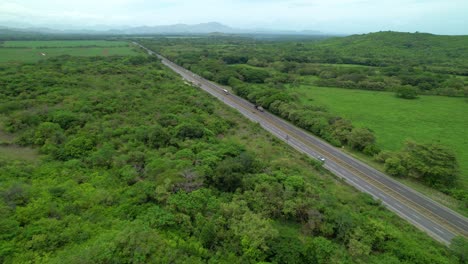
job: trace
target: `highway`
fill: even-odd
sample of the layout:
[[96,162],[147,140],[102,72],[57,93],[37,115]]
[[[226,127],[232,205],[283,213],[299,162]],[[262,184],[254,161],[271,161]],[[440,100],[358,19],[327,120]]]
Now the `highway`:
[[225,88],[203,78],[179,66],[160,55],[134,42],[149,54],[157,56],[162,63],[180,75],[183,79],[194,84],[226,104],[235,109],[252,121],[258,123],[266,130],[299,151],[315,159],[325,157],[324,167],[334,174],[344,179],[347,183],[381,201],[384,206],[406,220],[438,241],[447,245],[457,235],[468,237],[468,219],[461,215],[406,186],[392,179],[383,173],[373,168],[317,137],[266,111],[257,111],[253,104],[240,97],[224,92]]

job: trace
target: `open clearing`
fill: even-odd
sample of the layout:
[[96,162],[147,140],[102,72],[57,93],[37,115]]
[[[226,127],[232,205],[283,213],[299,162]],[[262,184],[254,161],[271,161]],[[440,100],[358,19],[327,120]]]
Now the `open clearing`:
[[138,53],[134,50],[132,48],[128,42],[118,41],[8,41],[0,45],[0,64],[7,64],[23,62],[34,62],[51,57],[63,55],[80,56],[99,56],[128,55],[137,55]]
[[422,96],[415,100],[407,100],[396,98],[393,93],[346,89],[309,86],[303,86],[292,89],[302,94],[302,103],[307,104],[322,105],[328,108],[331,112],[351,120],[355,126],[368,127],[375,132],[378,144],[382,149],[391,150],[397,150],[401,148],[405,140],[413,140],[421,143],[438,142],[451,148],[456,154],[461,170],[461,179],[464,186],[468,186],[468,139],[467,135],[468,127],[468,102],[463,98],[453,98],[438,96]]
[[0,159],[21,160],[31,161],[35,161],[39,158],[37,150],[27,147],[21,147],[16,145],[12,145],[6,146],[0,145]]

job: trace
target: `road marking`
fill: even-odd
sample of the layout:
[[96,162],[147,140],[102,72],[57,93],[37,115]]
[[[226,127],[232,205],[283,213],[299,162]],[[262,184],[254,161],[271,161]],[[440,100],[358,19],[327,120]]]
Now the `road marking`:
[[[349,181],[357,185],[358,185],[352,178],[348,178]],[[341,170],[340,173],[342,173]]]
[[372,189],[368,184],[364,184],[365,188],[366,188],[370,190],[372,190]]
[[403,208],[400,204],[397,203],[394,205],[400,208],[403,209]]
[[412,214],[414,218],[419,219],[417,220],[421,220],[421,218],[415,214]]
[[444,234],[444,232],[438,228],[437,227],[433,227],[435,230],[442,234]]
[[386,197],[386,196],[380,193],[377,193],[377,195],[383,199],[387,198]]

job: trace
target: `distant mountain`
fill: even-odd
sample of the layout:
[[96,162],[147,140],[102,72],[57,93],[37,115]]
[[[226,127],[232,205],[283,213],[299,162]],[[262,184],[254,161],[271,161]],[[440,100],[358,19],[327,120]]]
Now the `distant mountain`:
[[109,32],[119,32],[125,34],[178,34],[182,33],[189,34],[204,34],[216,32],[229,33],[233,33],[237,31],[230,27],[221,24],[216,22],[210,22],[208,23],[204,23],[192,25],[182,24],[169,25],[155,26],[146,26],[129,28],[124,30],[112,30]]
[[0,35],[1,33],[1,29],[9,29],[10,31],[27,32],[50,34],[100,34],[123,35],[159,34],[208,34],[213,33],[236,34],[268,34],[291,35],[324,35],[320,31],[310,30],[301,31],[287,30],[261,29],[242,29],[230,27],[217,22],[210,22],[192,25],[184,24],[165,25],[155,26],[148,26],[128,27],[124,26],[116,28],[104,25],[98,25],[84,29],[71,28],[69,29],[61,29],[49,27],[34,27],[29,25],[21,27],[0,27]]

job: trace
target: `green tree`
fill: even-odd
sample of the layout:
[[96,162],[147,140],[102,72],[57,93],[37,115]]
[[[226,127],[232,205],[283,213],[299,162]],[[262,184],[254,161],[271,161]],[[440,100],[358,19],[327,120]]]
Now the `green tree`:
[[35,144],[40,146],[45,144],[46,140],[50,139],[49,140],[53,143],[58,144],[62,144],[65,139],[62,128],[58,124],[50,122],[43,122],[35,129],[34,138],[34,144]]
[[94,147],[94,143],[92,139],[86,136],[77,136],[68,140],[65,144],[60,154],[60,158],[64,159],[68,159],[81,158],[85,156],[90,153],[90,152]]
[[406,142],[404,151],[407,155],[406,163],[406,167],[409,176],[419,179],[429,185],[441,188],[442,187],[449,187],[454,185],[457,179],[458,165],[455,155],[452,151],[444,146],[435,143],[425,144],[418,144],[414,142]]
[[368,129],[364,128],[354,128],[349,134],[347,138],[348,144],[354,149],[361,151],[365,149],[368,146],[375,144],[375,137],[373,133]]
[[49,118],[51,122],[59,124],[65,131],[75,125],[81,124],[81,120],[79,118],[77,114],[67,110],[59,110],[52,113],[51,113]]
[[182,138],[180,139],[189,138],[201,138],[204,136],[205,132],[202,125],[201,124],[193,123],[183,123],[176,128],[177,130],[177,137]]
[[396,96],[400,98],[407,99],[416,99],[419,91],[417,88],[409,85],[405,85],[405,86],[398,87],[396,90]]
[[454,254],[458,257],[461,263],[467,263],[468,261],[468,239],[465,239],[467,238],[460,236],[456,236],[458,237],[453,238],[451,242],[450,248]]
[[150,128],[147,135],[147,143],[152,147],[157,148],[165,146],[169,143],[170,136],[166,131],[165,129],[158,125]]
[[255,261],[263,261],[266,257],[266,253],[269,249],[268,244],[278,236],[278,231],[272,226],[271,221],[251,212],[247,212],[239,219],[233,219],[231,222],[231,229],[240,242],[242,250],[244,256]]
[[387,173],[393,176],[398,176],[402,177],[406,176],[407,172],[407,171],[404,165],[403,164],[401,159],[395,156],[391,157],[390,157],[385,160],[384,168]]

